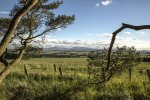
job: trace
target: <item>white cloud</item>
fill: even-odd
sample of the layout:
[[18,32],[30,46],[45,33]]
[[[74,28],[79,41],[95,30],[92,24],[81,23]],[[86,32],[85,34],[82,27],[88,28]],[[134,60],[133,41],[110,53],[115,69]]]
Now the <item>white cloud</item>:
[[[49,37],[50,38],[46,38],[46,42],[47,41],[43,46],[47,48],[50,47],[65,47],[69,48],[74,47],[83,47],[98,48],[103,49],[105,46],[105,48],[109,47],[110,42],[111,40],[112,34],[110,33],[103,33],[99,34],[93,33],[86,33],[85,35],[92,37],[97,37],[100,39],[98,40],[81,40],[83,39],[79,40],[59,40],[55,38]],[[114,46],[114,47],[119,46],[123,46],[125,45],[130,47],[133,46],[137,49],[140,50],[144,49],[146,50],[150,49],[150,41],[146,40],[148,41],[144,40],[138,39],[134,37],[131,36],[133,35],[119,36],[121,35],[117,36],[116,35],[116,40]],[[146,34],[141,31],[140,30],[137,34],[139,33],[140,34]],[[126,31],[126,32],[123,33],[125,34],[131,34],[131,33]]]
[[[127,31],[123,33],[128,35],[124,36],[125,35],[121,36],[116,36],[116,39],[114,47],[118,45],[119,46],[123,46],[125,45],[130,47],[133,46],[137,49],[148,49],[146,50],[150,49],[150,41],[146,40],[148,41],[144,40],[138,39],[134,37],[132,37],[131,32]],[[112,35],[111,33],[102,33],[100,34],[96,33],[98,34],[94,33],[89,33],[88,36],[93,37],[98,37],[102,40],[98,42],[96,41],[92,41],[91,43],[93,44],[89,46],[93,47],[92,46],[98,47],[98,45],[101,47],[108,46],[110,42]],[[142,36],[147,34],[146,33],[142,31],[139,31],[136,33]]]
[[63,29],[59,28],[58,27],[57,31],[61,31]]
[[[99,49],[108,48],[110,44],[111,40],[111,38],[105,38],[98,40],[62,40],[54,39],[48,38],[50,39],[46,39],[46,41],[43,45],[43,47],[47,48],[50,47],[60,47],[64,48],[63,47],[67,48],[76,47],[83,47],[94,48]],[[141,40],[133,37],[130,36],[132,35],[124,37],[122,36],[118,36],[117,35],[116,40],[114,44],[114,47],[119,46],[123,46],[125,45],[129,47],[133,46],[138,50],[149,50],[150,48],[150,41]],[[101,35],[110,37],[111,35],[112,34],[104,33],[106,34],[101,34]],[[38,44],[33,42],[33,43],[35,46],[39,46]],[[38,38],[35,40],[39,40],[42,38]]]
[[112,34],[110,33],[100,33],[102,34],[94,33],[88,33],[85,35],[90,36],[103,37],[112,37]]
[[101,3],[102,5],[107,6],[111,4],[112,2],[112,0],[103,0]]
[[140,32],[136,32],[143,36],[145,36],[147,34],[143,31],[138,31]]
[[99,7],[100,7],[100,4],[98,3],[94,6]]
[[126,31],[125,33],[124,31],[124,34],[131,35],[131,32]]
[[87,34],[84,35],[92,36],[95,35],[91,33],[87,33]]
[[48,47],[65,47],[69,48],[74,47],[84,47],[97,48],[101,48],[108,47],[108,46],[110,42],[110,40],[106,40],[100,41],[102,40],[96,41],[98,40],[93,41],[83,40],[49,40],[45,45],[46,49]]
[[112,37],[112,34],[110,33],[105,33],[101,35],[107,37]]
[[[121,46],[125,45],[129,47],[130,47],[134,46],[136,49],[141,50],[149,50],[150,48],[150,44],[149,46],[150,42],[150,41],[141,40],[130,36],[131,37],[126,36],[128,37],[122,37],[116,38],[115,44],[119,46]],[[122,39],[119,39],[120,38]]]
[[124,38],[119,36],[116,36],[116,39],[121,40],[125,39]]
[[0,14],[9,14],[11,12],[4,11],[0,11]]
[[[139,35],[144,36],[148,34],[143,31],[137,31],[136,34]],[[131,32],[127,31],[125,32],[124,33],[124,34],[129,35],[131,35]]]

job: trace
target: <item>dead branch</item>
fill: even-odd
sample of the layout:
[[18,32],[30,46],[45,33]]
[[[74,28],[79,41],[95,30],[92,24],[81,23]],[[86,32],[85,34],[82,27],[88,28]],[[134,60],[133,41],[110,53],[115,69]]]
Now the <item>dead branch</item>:
[[111,60],[111,53],[116,37],[116,35],[123,30],[127,28],[135,30],[149,29],[150,29],[150,25],[144,25],[136,26],[128,24],[122,23],[122,26],[118,29],[112,33],[112,37],[111,41],[108,52],[107,59],[107,65],[106,70],[108,70],[110,66]]

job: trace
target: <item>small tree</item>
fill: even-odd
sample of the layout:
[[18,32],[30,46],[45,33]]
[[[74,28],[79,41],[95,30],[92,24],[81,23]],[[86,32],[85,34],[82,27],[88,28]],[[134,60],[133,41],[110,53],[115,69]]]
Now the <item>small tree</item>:
[[105,83],[105,82],[110,80],[115,74],[118,74],[124,71],[129,68],[130,73],[131,75],[131,68],[136,65],[140,62],[140,53],[136,51],[137,50],[133,47],[129,48],[129,47],[124,46],[122,47],[117,47],[112,53],[110,64],[110,66],[108,70],[106,70],[107,66],[107,56],[108,52],[107,49],[105,49],[102,51],[100,51],[90,52],[88,56],[88,65],[91,82],[90,83],[98,84],[101,83]]
[[[11,10],[10,17],[11,18],[1,18],[0,21],[0,31],[1,35],[4,35],[0,45],[0,61],[4,64],[5,68],[4,69],[0,74],[0,83],[9,73],[11,67],[20,60],[28,47],[29,44],[36,38],[53,31],[58,29],[59,28],[65,28],[75,20],[74,16],[59,15],[55,15],[53,11],[53,10],[58,8],[62,3],[63,2],[56,1],[52,3],[49,3],[48,0],[23,0],[19,0],[18,4],[14,6],[15,7]],[[15,41],[16,38],[18,42],[19,40],[19,44],[20,48],[16,50],[18,54],[17,57],[17,58],[10,62],[6,60],[4,56],[6,55],[9,43]],[[14,21],[15,17],[12,17],[18,15],[22,9],[25,10],[28,6],[31,8],[27,10],[25,14],[23,12],[22,20],[19,16],[20,20],[17,22],[17,26],[16,23]],[[34,2],[34,8],[33,6],[32,2]],[[32,5],[32,7],[30,7],[31,3]],[[7,27],[10,26],[9,28]]]
[[[93,68],[95,69],[95,71],[93,74],[93,78],[91,79],[95,79],[98,78],[98,80],[94,80],[97,82],[91,82],[95,84],[97,83],[97,84],[106,82],[106,81],[110,80],[110,79],[114,74],[115,76],[116,70],[118,71],[120,71],[115,68],[116,66],[116,61],[113,61],[113,56],[114,56],[112,52],[112,49],[116,39],[117,34],[125,29],[129,28],[127,29],[139,30],[146,29],[150,29],[150,25],[141,25],[137,26],[123,23],[121,24],[123,25],[112,33],[112,37],[109,48],[108,47],[108,52],[107,50],[103,50],[106,52],[103,52],[104,56],[103,58],[96,58],[98,57],[97,54],[95,59],[93,56],[91,57],[93,58],[89,57],[88,62],[89,62],[88,67],[89,68],[88,71],[90,75],[93,71],[92,70],[94,69],[90,69],[94,67],[94,65],[96,67],[94,62],[96,62],[96,66],[98,61],[101,64],[97,64],[101,67],[97,68]],[[131,71],[131,67],[128,67],[130,71]],[[122,61],[124,62],[128,61],[126,60]],[[92,54],[91,54],[89,55],[94,55]],[[123,62],[119,63],[122,64],[122,63]],[[137,59],[136,56],[135,58]],[[98,60],[101,59],[100,61]],[[134,64],[133,61],[132,63]],[[93,67],[89,67],[92,66],[93,66]],[[98,71],[99,73],[97,73]],[[100,69],[100,72],[99,71]],[[131,77],[131,74],[130,75]]]

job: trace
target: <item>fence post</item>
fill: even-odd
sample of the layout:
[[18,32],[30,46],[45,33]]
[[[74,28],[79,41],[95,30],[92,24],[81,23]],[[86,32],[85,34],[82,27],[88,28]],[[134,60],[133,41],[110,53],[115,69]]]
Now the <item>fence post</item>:
[[28,77],[28,74],[27,69],[25,64],[24,67],[24,71],[26,76]]
[[147,69],[147,75],[149,79],[150,82],[150,69]]
[[61,64],[59,68],[60,77],[62,78],[63,75],[62,74]]
[[129,64],[128,69],[129,79],[131,82],[132,78],[132,69],[130,65]]
[[54,66],[54,76],[55,78],[56,69],[56,65],[54,63],[53,68]]

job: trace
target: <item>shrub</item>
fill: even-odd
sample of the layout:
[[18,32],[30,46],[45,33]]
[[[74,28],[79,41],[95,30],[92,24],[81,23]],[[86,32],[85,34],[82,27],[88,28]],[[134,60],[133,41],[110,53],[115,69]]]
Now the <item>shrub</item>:
[[107,49],[105,49],[102,51],[94,51],[89,53],[88,56],[88,60],[87,58],[88,64],[88,71],[90,79],[90,83],[98,84],[100,83],[104,83],[112,78],[115,74],[119,74],[127,69],[129,70],[129,75],[131,79],[131,68],[136,65],[141,61],[140,57],[140,53],[136,51],[137,50],[133,47],[129,48],[131,47],[122,46],[124,47],[118,47],[114,50],[112,52],[110,64],[109,68],[107,68],[107,53],[108,53]]

